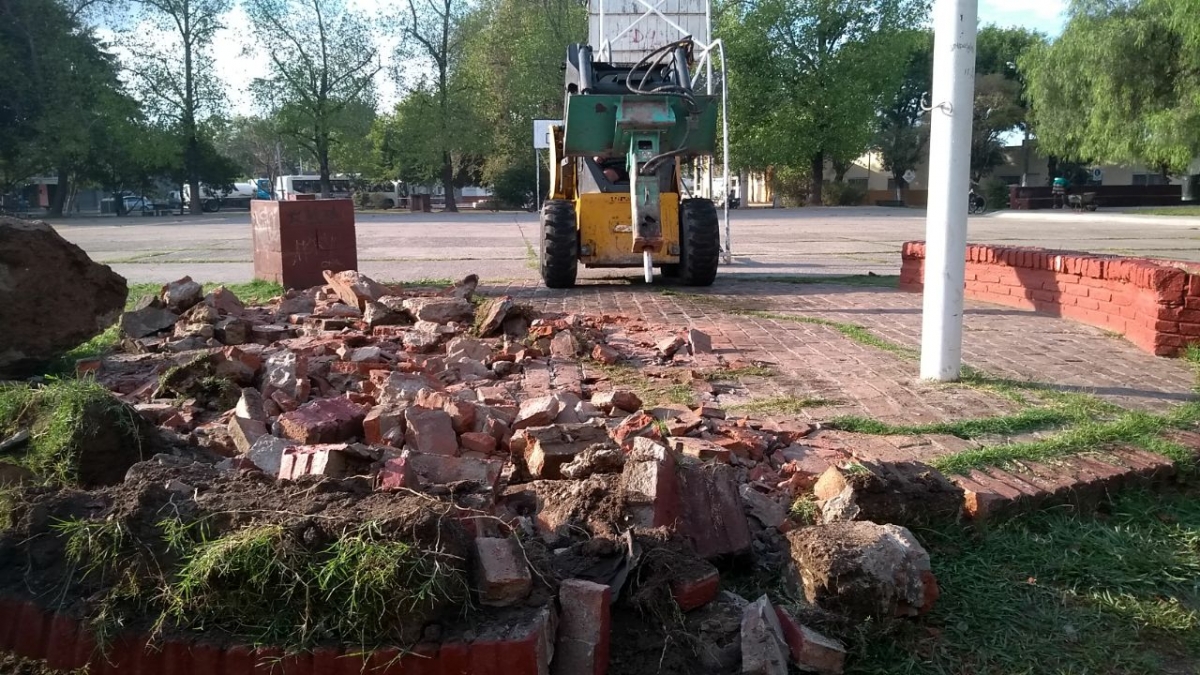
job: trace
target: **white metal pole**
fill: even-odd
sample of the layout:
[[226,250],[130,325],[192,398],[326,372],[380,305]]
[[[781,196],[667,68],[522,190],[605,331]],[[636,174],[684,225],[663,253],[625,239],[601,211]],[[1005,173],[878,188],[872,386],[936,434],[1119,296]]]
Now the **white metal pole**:
[[928,197],[920,375],[924,379],[946,381],[959,379],[961,366],[963,311],[971,133],[973,103],[978,0],[935,0],[934,9],[935,32]]

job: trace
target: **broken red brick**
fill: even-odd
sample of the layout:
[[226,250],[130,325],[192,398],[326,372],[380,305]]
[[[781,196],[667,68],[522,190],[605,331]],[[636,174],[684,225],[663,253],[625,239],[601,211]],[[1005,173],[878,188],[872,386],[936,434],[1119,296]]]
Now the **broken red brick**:
[[628,414],[634,413],[642,409],[642,401],[634,392],[626,390],[615,390],[595,393],[591,399],[591,404],[595,406],[607,414],[611,414],[615,410],[623,411]]
[[659,422],[651,415],[644,413],[636,413],[624,419],[618,427],[611,432],[612,439],[623,447],[630,446],[636,437],[644,437],[656,440],[662,440]]
[[466,450],[488,454],[492,454],[496,451],[497,443],[497,439],[491,434],[484,432],[468,432],[462,434],[459,438],[460,446]]
[[372,445],[393,445],[395,438],[404,438],[405,428],[404,410],[397,407],[385,406],[375,406],[366,415],[363,422],[364,436],[365,442]]
[[846,653],[843,645],[839,642],[823,635],[799,623],[786,609],[776,606],[775,611],[793,662],[803,671],[818,673],[822,675],[837,675],[843,672]]
[[523,456],[530,474],[538,478],[553,479],[562,478],[561,467],[570,462],[590,445],[608,441],[608,436],[605,428],[587,424],[561,424],[552,426],[531,428],[522,430],[520,436],[524,442]]
[[262,422],[250,419],[243,418],[236,415],[230,418],[227,430],[235,445],[240,453],[246,454],[257,440],[268,433],[266,425]]
[[551,663],[551,675],[604,675],[608,670],[611,633],[611,590],[610,586],[579,579],[569,579],[562,582],[559,589],[560,618],[554,657]]
[[458,454],[458,443],[450,415],[441,409],[434,410],[413,406],[405,409],[404,414],[407,428],[405,438],[407,446],[411,449],[422,453],[437,454],[452,456]]
[[[677,477],[675,456],[669,449],[646,438],[637,438],[623,468],[621,481],[629,518],[636,526],[649,528],[667,526],[674,526],[680,515],[680,488]],[[741,513],[740,501],[737,509]]]
[[317,445],[291,447],[284,450],[280,463],[279,478],[294,480],[304,475],[319,475],[328,477],[339,478],[366,472],[371,462],[359,454],[350,450],[350,446],[343,444],[323,444]]
[[562,409],[562,403],[558,395],[552,394],[528,399],[522,402],[519,412],[511,427],[513,432],[524,428],[545,426],[553,423]]
[[730,450],[708,440],[686,437],[673,437],[668,439],[670,446],[677,452],[684,455],[707,461],[712,460],[729,463],[731,454]]
[[617,350],[610,346],[605,344],[596,344],[592,352],[592,358],[606,365],[614,365],[620,362],[621,358],[621,354]]
[[508,538],[482,538],[474,539],[476,560],[475,579],[481,605],[501,607],[513,605],[526,599],[532,587],[532,580],[529,568],[515,540]]
[[671,592],[676,603],[682,611],[686,612],[704,606],[713,600],[718,593],[720,579],[718,570],[709,564],[702,571],[680,578],[673,579],[670,584]]
[[315,400],[280,416],[278,420],[282,436],[305,444],[322,443],[333,443],[363,436],[363,423],[366,413],[365,409],[346,398],[339,397]]

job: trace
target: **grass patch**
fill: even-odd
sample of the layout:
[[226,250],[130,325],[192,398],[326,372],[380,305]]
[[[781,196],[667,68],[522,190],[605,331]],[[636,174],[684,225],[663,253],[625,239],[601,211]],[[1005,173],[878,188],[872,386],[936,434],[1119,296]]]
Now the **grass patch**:
[[815,496],[810,493],[803,493],[793,502],[789,510],[790,515],[795,519],[803,526],[815,525],[820,521],[821,509],[816,500]]
[[622,388],[634,391],[646,406],[665,404],[693,406],[697,403],[696,393],[690,385],[668,380],[647,377],[636,368],[628,365],[610,365],[591,360],[588,367],[601,372],[617,388]]
[[953,525],[916,532],[929,551],[942,594],[932,613],[921,623],[898,623],[890,633],[880,632],[878,626],[865,627],[854,643],[847,674],[975,675],[1121,673],[1133,674],[1192,673],[1200,671],[1200,501],[1198,494],[1126,492],[1100,513],[1083,517],[1066,508],[1041,511],[995,525],[982,536]]
[[860,344],[885,351],[907,359],[916,359],[919,355],[918,350],[894,343],[878,336],[862,326],[820,318],[757,310],[752,310],[733,308],[726,308],[727,313],[739,316],[743,316],[802,324],[825,326],[833,329],[849,339]]
[[1101,421],[1087,420],[1046,438],[1034,441],[1000,444],[961,452],[934,459],[929,464],[946,473],[965,473],[974,468],[993,466],[1003,467],[1015,460],[1045,461],[1090,451],[1097,451],[1118,443],[1130,444],[1164,451],[1169,458],[1186,465],[1193,463],[1195,458],[1182,447],[1160,442],[1158,437],[1162,432],[1175,428],[1184,428],[1200,421],[1200,403],[1193,402],[1178,407],[1163,416],[1140,412],[1125,412],[1114,419]]
[[798,415],[807,409],[837,405],[838,401],[816,397],[799,397],[792,395],[780,395],[766,398],[752,399],[744,403],[729,406],[728,410],[752,414],[779,414]]
[[135,412],[115,399],[106,389],[92,380],[61,379],[52,381],[41,387],[18,384],[0,386],[0,438],[7,438],[22,429],[28,429],[31,436],[23,451],[5,458],[33,471],[44,482],[76,484],[78,476],[78,458],[81,451],[100,436],[112,433],[114,429],[129,443],[140,443]]
[[899,275],[879,275],[869,274],[867,275],[732,275],[726,278],[730,280],[742,282],[770,282],[800,285],[821,284],[866,287],[891,288],[897,288],[899,284]]
[[527,268],[536,271],[540,270],[540,260],[537,252],[529,241],[525,239],[525,264]]
[[1065,411],[1048,408],[1029,408],[1010,415],[913,425],[895,425],[860,416],[842,416],[829,421],[829,425],[850,432],[877,435],[903,435],[946,434],[968,439],[991,435],[1011,435],[1063,425],[1080,419]]
[[1127,213],[1141,215],[1172,216],[1183,216],[1196,217],[1200,216],[1200,206],[1176,206],[1172,207],[1161,207],[1149,209],[1139,209],[1126,211]]

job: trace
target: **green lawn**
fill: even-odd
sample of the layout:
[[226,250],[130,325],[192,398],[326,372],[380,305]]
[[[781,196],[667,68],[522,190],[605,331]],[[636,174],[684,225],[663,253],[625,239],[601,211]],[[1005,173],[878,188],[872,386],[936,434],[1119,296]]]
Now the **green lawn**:
[[928,548],[942,595],[933,612],[924,621],[904,623],[889,636],[867,629],[848,665],[847,673],[1002,675],[1033,674],[1200,674],[1200,491],[1189,492],[1127,493],[1094,515],[1080,516],[1063,507],[1029,515],[998,525],[979,535],[954,525],[916,532]]
[[1150,209],[1141,209],[1128,211],[1127,213],[1143,215],[1176,216],[1181,216],[1200,217],[1200,206],[1172,206],[1170,207],[1161,207]]

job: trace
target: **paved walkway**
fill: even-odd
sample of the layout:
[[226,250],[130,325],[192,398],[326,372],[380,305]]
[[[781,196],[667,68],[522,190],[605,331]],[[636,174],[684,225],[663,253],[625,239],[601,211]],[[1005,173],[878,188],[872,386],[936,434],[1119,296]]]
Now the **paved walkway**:
[[[588,283],[570,291],[551,291],[531,282],[518,282],[486,290],[511,294],[545,311],[620,313],[672,328],[694,327],[712,334],[715,348],[743,359],[773,363],[781,376],[744,381],[754,399],[782,394],[831,400],[835,403],[806,411],[814,420],[849,414],[865,415],[889,422],[911,424],[1013,413],[1016,404],[994,393],[956,384],[933,384],[919,381],[917,358],[861,344],[828,325],[731,314],[723,308],[732,307],[862,326],[878,337],[914,351],[919,348],[921,295],[883,288],[725,279],[710,289],[663,288],[627,283]],[[965,320],[964,353],[966,363],[993,376],[1050,385],[1064,390],[1089,392],[1128,409],[1162,411],[1191,397],[1195,377],[1187,362],[1150,356],[1119,337],[1071,321],[1027,311],[969,302]]]

